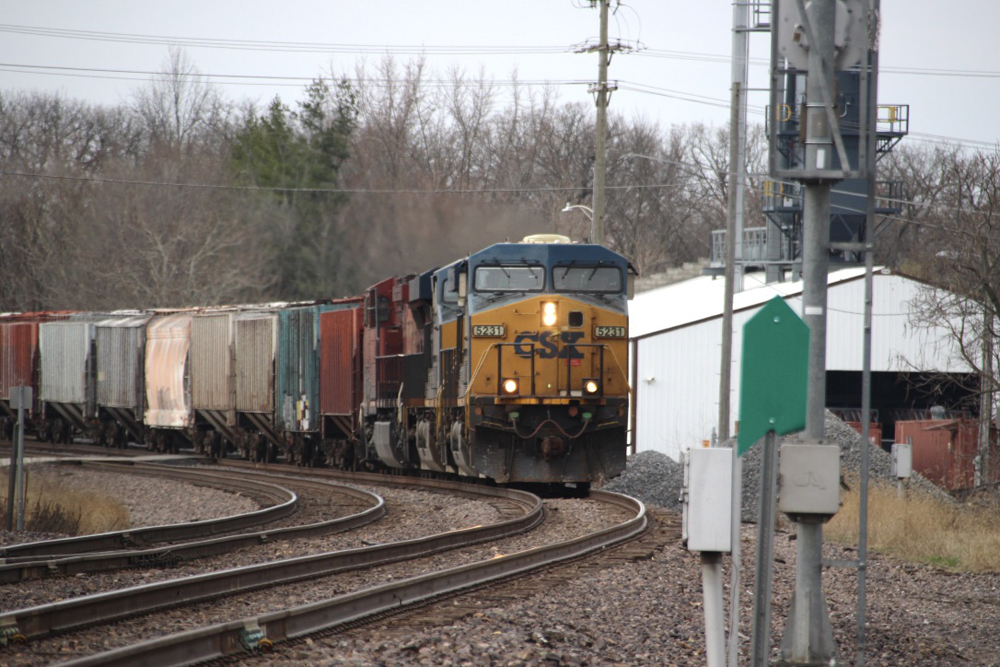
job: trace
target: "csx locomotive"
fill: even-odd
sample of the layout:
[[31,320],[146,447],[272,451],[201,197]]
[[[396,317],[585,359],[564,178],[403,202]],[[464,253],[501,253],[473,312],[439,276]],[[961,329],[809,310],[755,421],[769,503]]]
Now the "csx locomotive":
[[383,468],[445,472],[509,483],[571,483],[580,487],[619,474],[626,464],[628,299],[633,271],[625,258],[599,245],[569,243],[566,238],[539,234],[520,243],[498,243],[451,264],[421,274],[385,279],[358,297],[302,303],[121,313],[34,313],[0,317],[0,415],[9,430],[14,413],[9,406],[14,386],[33,385],[32,423],[41,437],[69,442],[77,434],[120,447],[131,439],[163,451],[188,446],[219,456],[235,453],[259,460],[280,458],[301,464],[324,463],[344,468]]

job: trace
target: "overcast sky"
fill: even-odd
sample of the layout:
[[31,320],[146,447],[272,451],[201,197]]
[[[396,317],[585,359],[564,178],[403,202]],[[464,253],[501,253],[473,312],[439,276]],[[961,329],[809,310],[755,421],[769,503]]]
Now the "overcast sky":
[[[22,0],[4,2],[0,31],[0,90],[23,89],[54,92],[99,103],[119,103],[152,72],[162,68],[170,43],[180,44],[197,66],[233,100],[249,97],[266,102],[276,95],[293,104],[310,78],[329,72],[350,73],[361,58],[373,64],[389,52],[402,62],[423,51],[432,72],[445,75],[456,66],[475,76],[481,71],[501,83],[515,72],[523,83],[547,81],[557,86],[561,101],[590,101],[586,84],[597,77],[597,55],[573,53],[575,47],[597,39],[600,14],[585,0],[439,0],[269,1],[173,0],[169,2],[135,2],[124,0]],[[1000,19],[1000,4],[994,0],[882,0],[880,104],[910,104],[910,141],[960,140],[974,148],[996,148],[1000,134],[1000,50],[995,35]],[[646,50],[614,56],[608,78],[619,83],[610,110],[629,116],[641,115],[664,126],[701,121],[720,126],[728,124],[732,4],[722,0],[628,0],[619,6],[611,21],[610,36]],[[767,85],[767,35],[751,35],[750,88]],[[761,122],[767,93],[754,91],[750,96],[751,122]],[[232,77],[287,77],[280,79]]]

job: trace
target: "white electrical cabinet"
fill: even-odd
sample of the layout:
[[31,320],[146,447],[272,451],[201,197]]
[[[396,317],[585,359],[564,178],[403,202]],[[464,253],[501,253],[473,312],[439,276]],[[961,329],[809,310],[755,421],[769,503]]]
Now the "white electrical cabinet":
[[732,510],[732,448],[701,448],[689,450],[685,459],[685,486],[683,498],[683,538],[689,550],[707,552],[730,552],[732,547],[731,536]]
[[901,479],[912,477],[912,446],[909,444],[895,443],[892,446],[892,472],[894,476]]

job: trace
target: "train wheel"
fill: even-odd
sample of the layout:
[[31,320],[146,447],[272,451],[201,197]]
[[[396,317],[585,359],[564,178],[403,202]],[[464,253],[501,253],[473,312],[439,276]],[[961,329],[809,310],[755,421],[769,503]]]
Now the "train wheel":
[[127,448],[128,438],[128,430],[121,425],[116,424],[115,427],[113,443],[114,447],[118,449],[123,449]]

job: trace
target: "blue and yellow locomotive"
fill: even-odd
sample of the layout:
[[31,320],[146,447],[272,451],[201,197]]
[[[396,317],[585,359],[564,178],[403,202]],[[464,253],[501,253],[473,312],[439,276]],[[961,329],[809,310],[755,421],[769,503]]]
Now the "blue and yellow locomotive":
[[[388,286],[374,287],[369,295],[370,312],[376,312],[380,293],[385,304],[382,337],[404,343],[379,355],[374,376],[395,381],[375,382],[369,395],[382,397],[382,403],[369,402],[366,409],[368,450],[391,467],[411,466],[490,478],[500,482],[574,484],[580,487],[617,475],[625,468],[628,401],[628,299],[633,271],[625,258],[601,246],[569,243],[565,237],[539,235],[518,243],[498,243],[450,265],[398,283],[395,293],[409,304],[409,313],[393,308]],[[400,334],[390,333],[391,325],[399,325]]]

